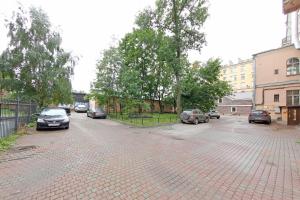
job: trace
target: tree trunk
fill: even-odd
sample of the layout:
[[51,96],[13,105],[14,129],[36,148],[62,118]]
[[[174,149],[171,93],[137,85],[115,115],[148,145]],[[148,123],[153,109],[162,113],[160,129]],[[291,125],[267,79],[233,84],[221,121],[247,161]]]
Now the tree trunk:
[[178,76],[176,76],[176,96],[177,94],[176,99],[176,112],[178,117],[180,117],[181,111],[182,113],[181,97],[181,86],[180,77]]

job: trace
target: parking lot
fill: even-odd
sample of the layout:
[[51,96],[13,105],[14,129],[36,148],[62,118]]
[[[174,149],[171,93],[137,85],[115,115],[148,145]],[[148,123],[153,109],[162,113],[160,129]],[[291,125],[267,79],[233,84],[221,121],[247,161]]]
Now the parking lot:
[[300,143],[300,128],[274,124],[270,125],[258,124],[249,124],[246,117],[230,116],[221,116],[221,119],[213,119],[208,123],[202,123],[197,125],[187,124],[179,124],[149,128],[134,128],[108,120],[87,118],[85,113],[72,113],[70,129],[50,131],[34,132],[20,138],[17,143],[10,151],[0,154],[0,199],[131,199],[249,199],[300,199]]

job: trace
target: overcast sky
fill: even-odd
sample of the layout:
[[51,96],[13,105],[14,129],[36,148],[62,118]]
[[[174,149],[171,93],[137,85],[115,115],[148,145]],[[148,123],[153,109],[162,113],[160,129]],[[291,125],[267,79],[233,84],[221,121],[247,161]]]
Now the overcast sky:
[[[58,27],[63,36],[63,47],[67,50],[80,57],[80,61],[75,68],[75,75],[72,81],[73,89],[80,90],[89,91],[90,83],[95,77],[95,64],[101,52],[112,44],[113,38],[120,39],[127,33],[131,31],[133,26],[135,17],[138,12],[146,7],[154,5],[155,0],[72,0],[18,0],[26,8],[30,6],[41,7],[48,15],[53,26]],[[210,5],[209,10],[210,16],[205,25],[205,30],[207,42],[207,46],[203,48],[201,54],[190,52],[190,61],[198,60],[205,61],[211,57],[219,57],[226,63],[230,60],[236,62],[238,58],[246,59],[251,58],[254,53],[280,47],[282,38],[285,36],[285,22],[286,18],[282,12],[282,0],[265,0],[210,0]],[[0,52],[6,48],[7,44],[7,31],[4,25],[4,18],[10,18],[12,11],[17,9],[17,0],[0,0]]]

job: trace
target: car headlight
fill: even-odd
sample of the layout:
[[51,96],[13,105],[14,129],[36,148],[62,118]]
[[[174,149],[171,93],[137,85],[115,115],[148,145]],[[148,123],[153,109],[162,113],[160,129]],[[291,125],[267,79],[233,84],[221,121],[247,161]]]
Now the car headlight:
[[44,122],[44,120],[40,118],[39,119],[38,117],[37,122],[42,123]]
[[67,117],[65,118],[64,118],[63,122],[69,122],[69,118]]

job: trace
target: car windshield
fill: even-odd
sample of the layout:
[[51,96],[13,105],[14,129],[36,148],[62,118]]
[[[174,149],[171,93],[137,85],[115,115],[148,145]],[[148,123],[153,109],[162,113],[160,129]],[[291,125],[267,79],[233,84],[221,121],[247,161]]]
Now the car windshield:
[[102,112],[103,114],[104,110],[101,108],[96,108],[95,111],[98,112]]
[[78,107],[83,108],[87,107],[84,105],[78,105]]
[[66,115],[66,111],[63,109],[44,109],[41,113],[42,116],[64,116]]
[[189,114],[192,113],[192,110],[186,110],[182,112],[187,113]]

